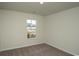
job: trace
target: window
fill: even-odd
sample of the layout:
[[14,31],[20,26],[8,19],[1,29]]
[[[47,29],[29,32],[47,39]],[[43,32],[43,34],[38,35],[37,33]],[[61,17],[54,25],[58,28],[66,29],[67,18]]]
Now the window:
[[27,32],[27,38],[35,38],[36,36],[36,20],[26,20],[27,28],[26,26]]

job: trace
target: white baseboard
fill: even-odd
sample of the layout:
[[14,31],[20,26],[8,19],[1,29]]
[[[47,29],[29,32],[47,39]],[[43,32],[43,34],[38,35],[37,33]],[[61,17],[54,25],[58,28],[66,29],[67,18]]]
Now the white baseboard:
[[50,43],[46,42],[46,44],[47,44],[58,49],[71,54],[75,56],[79,56],[78,55],[73,53],[61,48]]

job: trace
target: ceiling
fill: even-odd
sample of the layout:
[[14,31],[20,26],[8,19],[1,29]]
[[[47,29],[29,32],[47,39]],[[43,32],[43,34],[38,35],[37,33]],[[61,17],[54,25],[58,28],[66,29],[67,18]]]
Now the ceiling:
[[31,13],[37,14],[45,16],[48,15],[62,11],[72,8],[79,6],[79,2],[44,2],[44,4],[40,4],[39,2],[0,2],[0,9],[5,9],[18,11],[22,12]]

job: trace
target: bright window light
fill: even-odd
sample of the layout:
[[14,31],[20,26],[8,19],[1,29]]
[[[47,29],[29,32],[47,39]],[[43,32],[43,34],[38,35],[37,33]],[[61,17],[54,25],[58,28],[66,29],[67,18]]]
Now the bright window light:
[[32,20],[28,19],[27,21],[26,19],[26,23],[27,27],[26,26],[27,32],[27,38],[35,38],[36,36],[36,20]]

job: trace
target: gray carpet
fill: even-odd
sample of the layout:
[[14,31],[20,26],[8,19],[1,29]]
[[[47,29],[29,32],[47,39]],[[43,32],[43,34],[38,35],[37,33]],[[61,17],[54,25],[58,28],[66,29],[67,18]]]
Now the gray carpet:
[[37,44],[39,45],[35,45],[27,47],[20,48],[6,51],[0,52],[0,56],[73,56],[70,54],[65,52],[51,46],[46,44]]

